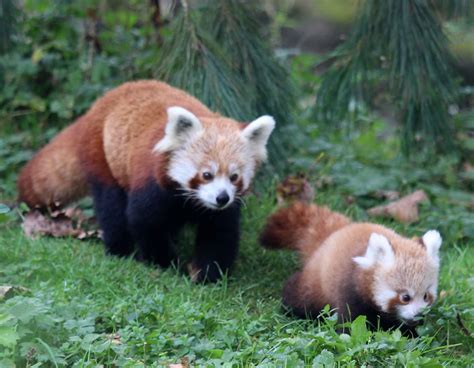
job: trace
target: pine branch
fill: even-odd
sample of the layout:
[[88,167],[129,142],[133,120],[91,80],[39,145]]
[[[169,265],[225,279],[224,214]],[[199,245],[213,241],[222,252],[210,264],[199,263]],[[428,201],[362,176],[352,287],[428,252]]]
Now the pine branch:
[[13,44],[13,36],[16,32],[19,12],[15,0],[2,0],[0,3],[0,55],[5,53],[10,50]]
[[[277,121],[277,126],[291,121],[290,117],[295,101],[294,89],[290,81],[288,72],[274,58],[272,50],[265,44],[260,36],[260,26],[257,22],[257,14],[254,7],[238,0],[225,0],[191,9],[187,1],[183,0],[180,14],[170,23],[169,36],[164,40],[156,76],[175,86],[182,88],[198,98],[211,108],[238,120],[250,121],[263,114],[273,115]],[[281,168],[271,167],[268,172],[282,171],[287,153],[284,147],[288,145],[278,133],[273,135],[269,150],[271,161],[281,164]]]
[[430,0],[430,6],[439,14],[446,18],[460,17],[461,16],[471,18],[472,21],[474,7],[472,0]]
[[254,3],[240,0],[224,0],[213,3],[206,11],[206,17],[204,21],[218,44],[222,46],[229,58],[233,69],[245,81],[246,93],[256,97],[252,109],[256,112],[262,114],[272,114],[282,125],[288,122],[295,104],[295,89],[290,79],[288,71],[277,61],[271,48],[263,42],[263,38],[261,34],[261,26],[258,21],[258,10]]
[[281,164],[277,169],[281,172],[285,165],[285,159],[288,155],[287,150],[290,146],[290,141],[279,133],[280,128],[286,124],[292,123],[292,112],[296,104],[296,93],[288,72],[276,59],[272,49],[264,43],[261,33],[261,26],[258,21],[258,10],[254,3],[240,0],[222,0],[218,2],[212,2],[205,12],[202,24],[212,33],[215,40],[223,49],[229,59],[234,74],[238,75],[245,85],[246,102],[250,103],[250,108],[254,117],[263,114],[269,114],[275,117],[277,124],[277,129],[270,142],[269,149],[272,165]]
[[245,100],[245,85],[232,71],[225,56],[215,41],[198,26],[196,15],[193,11],[188,11],[185,5],[184,10],[172,21],[169,31],[170,36],[164,39],[156,76],[160,79],[164,80],[177,87],[182,88],[198,98],[211,108],[236,119],[246,119],[251,115],[249,106],[241,102]]
[[322,120],[334,124],[348,117],[349,106],[354,99],[370,103],[371,95],[377,85],[386,80],[388,90],[400,113],[402,145],[405,153],[409,154],[422,148],[439,149],[449,149],[453,147],[453,133],[448,112],[448,105],[454,101],[456,88],[451,67],[452,61],[447,45],[448,41],[442,31],[440,21],[429,0],[389,0],[383,1],[367,0],[364,4],[351,36],[336,50],[334,64],[324,77],[317,97],[316,116]]

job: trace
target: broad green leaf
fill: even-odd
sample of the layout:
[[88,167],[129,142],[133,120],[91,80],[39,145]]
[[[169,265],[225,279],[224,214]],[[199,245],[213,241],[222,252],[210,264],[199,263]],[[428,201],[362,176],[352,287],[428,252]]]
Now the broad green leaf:
[[16,326],[0,326],[0,345],[9,348],[14,347],[19,339],[19,335],[16,331]]

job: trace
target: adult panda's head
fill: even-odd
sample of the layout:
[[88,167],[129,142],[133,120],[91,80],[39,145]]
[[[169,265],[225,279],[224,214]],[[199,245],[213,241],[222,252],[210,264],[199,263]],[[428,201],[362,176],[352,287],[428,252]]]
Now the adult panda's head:
[[270,116],[262,116],[247,124],[242,124],[232,119],[221,117],[208,117],[200,119],[189,111],[181,107],[171,107],[167,109],[168,119],[164,136],[155,146],[153,151],[157,153],[170,153],[170,159],[167,173],[170,178],[181,186],[185,194],[207,208],[218,210],[226,208],[242,195],[249,187],[259,164],[265,160],[267,156],[266,144],[275,126],[275,120]]

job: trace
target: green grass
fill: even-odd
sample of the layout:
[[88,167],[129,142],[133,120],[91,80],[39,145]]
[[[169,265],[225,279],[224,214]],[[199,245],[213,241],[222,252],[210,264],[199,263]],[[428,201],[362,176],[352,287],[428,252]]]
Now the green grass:
[[[329,314],[321,321],[303,321],[284,315],[280,299],[283,283],[298,267],[296,256],[286,251],[274,252],[261,249],[256,240],[266,218],[276,208],[274,186],[259,186],[258,194],[248,195],[243,213],[241,249],[235,269],[231,276],[214,285],[198,285],[191,283],[185,271],[192,252],[193,233],[186,231],[180,242],[183,263],[178,269],[160,270],[129,260],[105,256],[101,242],[49,238],[29,239],[23,235],[18,218],[2,214],[6,209],[0,205],[0,221],[11,218],[0,226],[0,284],[19,286],[0,300],[0,367],[44,366],[93,367],[100,365],[125,367],[164,366],[186,358],[192,366],[239,367],[299,367],[303,366],[326,367],[375,367],[382,366],[409,367],[472,366],[474,361],[474,251],[473,181],[461,173],[462,164],[457,157],[442,156],[430,161],[407,162],[397,157],[393,139],[389,137],[379,144],[387,125],[380,121],[369,121],[358,131],[323,137],[314,124],[290,127],[288,132],[299,149],[285,164],[291,172],[305,171],[316,190],[316,201],[348,215],[355,220],[368,221],[365,209],[383,202],[374,195],[379,190],[398,190],[404,195],[416,189],[424,189],[431,200],[420,207],[420,220],[411,225],[382,221],[406,236],[420,235],[432,228],[439,229],[443,237],[441,274],[439,290],[442,295],[429,313],[425,324],[419,328],[420,337],[416,339],[403,338],[399,332],[367,331],[363,319],[354,321],[345,334],[338,334],[334,316]],[[0,202],[11,202],[15,196],[15,180],[19,167],[30,155],[29,132],[0,138],[0,176]]]
[[[261,249],[255,241],[265,218],[274,208],[272,195],[261,198],[249,197],[243,215],[244,221],[241,252],[233,275],[215,285],[194,285],[180,268],[162,271],[132,261],[105,256],[100,242],[42,238],[34,240],[25,238],[18,226],[13,224],[3,228],[0,234],[0,278],[3,284],[16,285],[29,288],[0,304],[0,345],[7,330],[14,331],[10,346],[0,351],[0,356],[17,360],[18,367],[28,365],[92,367],[101,364],[108,366],[161,366],[178,362],[186,356],[193,365],[212,366],[268,366],[295,367],[304,366],[419,366],[434,367],[443,365],[468,366],[474,357],[473,340],[460,329],[458,318],[473,332],[473,279],[474,259],[471,247],[445,244],[442,255],[442,272],[440,288],[446,296],[440,299],[433,309],[419,339],[406,339],[397,332],[368,332],[360,319],[353,323],[353,336],[335,333],[335,318],[329,317],[323,322],[300,321],[284,315],[280,303],[280,293],[284,281],[297,266],[296,258],[288,252],[271,252]],[[320,193],[319,200],[337,206],[337,195]],[[185,258],[190,256],[189,236],[183,236]]]

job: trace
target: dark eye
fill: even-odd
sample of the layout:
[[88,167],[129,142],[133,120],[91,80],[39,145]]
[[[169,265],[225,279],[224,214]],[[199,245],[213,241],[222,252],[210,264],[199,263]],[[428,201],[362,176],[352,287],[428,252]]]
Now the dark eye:
[[407,302],[408,304],[411,300],[411,298],[409,294],[402,294],[400,297],[401,302],[406,304]]
[[230,177],[230,181],[233,182],[237,181],[237,180],[239,177],[240,176],[236,173],[232,174]]
[[213,174],[212,174],[209,172],[204,172],[202,175],[204,179],[208,181],[213,179]]
[[424,298],[423,298],[425,302],[429,303],[430,300],[429,295],[430,294],[426,293],[424,294]]

